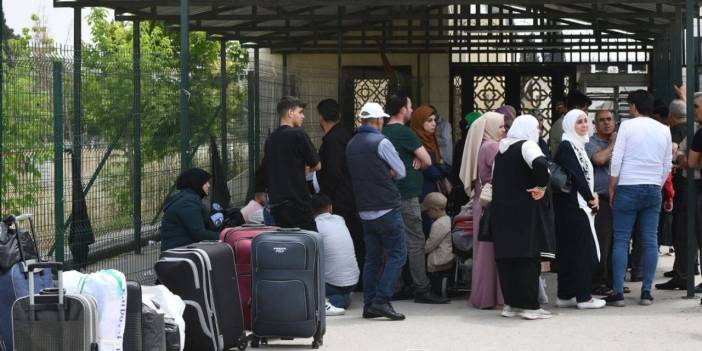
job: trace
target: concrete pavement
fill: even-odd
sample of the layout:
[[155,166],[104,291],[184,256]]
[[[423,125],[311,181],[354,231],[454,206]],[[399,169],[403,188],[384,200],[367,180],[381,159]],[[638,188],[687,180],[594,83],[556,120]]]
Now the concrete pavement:
[[[467,297],[456,298],[449,305],[430,305],[416,304],[410,301],[398,301],[394,303],[396,310],[408,316],[405,321],[367,320],[361,319],[362,303],[360,292],[353,296],[353,304],[345,316],[327,317],[327,330],[321,350],[348,351],[420,351],[487,350],[608,350],[702,350],[702,309],[699,298],[692,300],[681,298],[686,294],[681,291],[653,291],[654,302],[652,306],[638,306],[640,283],[625,283],[633,290],[627,297],[627,306],[622,308],[609,307],[599,310],[558,309],[555,305],[556,274],[547,274],[548,288],[551,303],[543,307],[557,314],[550,320],[527,321],[517,318],[504,318],[499,316],[499,310],[478,310],[468,306]],[[309,348],[310,338],[283,342],[275,340],[259,350],[272,350]],[[656,282],[666,281],[661,274],[671,268],[674,259],[670,256],[660,256]]]

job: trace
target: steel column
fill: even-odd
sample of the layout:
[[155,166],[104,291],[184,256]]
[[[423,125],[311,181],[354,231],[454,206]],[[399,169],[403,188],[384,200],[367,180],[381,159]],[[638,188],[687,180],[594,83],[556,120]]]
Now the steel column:
[[[0,28],[0,189],[3,189],[0,193],[0,213],[3,213],[4,208],[3,208],[4,179],[4,148],[3,150],[4,142],[4,125],[3,102],[4,74],[4,28]],[[2,5],[2,1],[0,1],[0,23],[5,23],[3,6]]]
[[[687,95],[687,132],[688,150],[694,137],[694,118],[695,114],[693,105],[695,88],[695,73],[694,30],[694,16],[700,9],[694,7],[695,0],[686,0],[686,9],[685,13],[686,19],[686,65]],[[697,247],[695,233],[695,204],[697,196],[695,189],[693,169],[688,165],[687,170],[687,231],[688,246],[687,279],[687,297],[691,298],[695,297],[695,282],[694,278],[695,266],[697,256]]]
[[220,72],[221,86],[220,90],[221,110],[221,125],[220,129],[221,135],[221,158],[223,165],[225,183],[228,179],[229,160],[228,153],[228,141],[227,118],[227,91],[228,85],[226,51],[227,39],[220,39]]
[[71,181],[72,187],[72,212],[74,216],[78,213],[81,207],[79,203],[85,201],[82,185],[82,133],[81,121],[82,117],[81,94],[82,48],[81,38],[82,28],[82,12],[79,6],[74,9],[74,44],[73,81],[73,110],[72,133]]
[[133,91],[133,134],[133,176],[132,180],[133,204],[134,249],[134,253],[141,254],[141,239],[142,229],[141,206],[141,193],[142,189],[141,184],[142,172],[141,149],[141,78],[140,27],[140,21],[134,21],[133,26]]
[[255,80],[255,72],[249,71],[247,75],[247,102],[248,110],[247,108],[248,117],[247,115],[248,133],[248,160],[249,196],[246,198],[252,198],[255,191],[255,181],[256,169],[259,165],[256,163],[255,150],[255,88],[254,82]]
[[[255,80],[254,86],[255,86],[254,122],[254,151],[255,149],[254,160],[255,164],[258,165],[259,164],[260,152],[261,121],[260,110],[261,97],[260,78],[260,49],[256,48],[254,52],[255,68],[254,76]],[[255,172],[254,174],[254,180],[255,178]]]
[[189,9],[188,0],[180,0],[180,92],[180,159],[181,171],[190,168],[191,161],[188,157],[189,143],[189,118],[188,114],[190,93],[189,90]]
[[64,207],[63,166],[64,135],[63,122],[64,117],[63,110],[63,67],[60,61],[53,62],[53,101],[54,123],[53,129],[54,145],[54,205],[55,241],[54,245],[55,251],[54,259],[58,262],[64,262],[64,235],[65,231],[64,222]]

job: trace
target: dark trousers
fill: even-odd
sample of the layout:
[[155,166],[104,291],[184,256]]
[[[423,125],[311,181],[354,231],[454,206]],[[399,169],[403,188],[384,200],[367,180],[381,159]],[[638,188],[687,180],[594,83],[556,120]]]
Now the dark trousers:
[[297,228],[314,231],[318,231],[316,225],[311,209],[307,206],[300,206],[291,202],[286,202],[281,204],[271,205],[271,213],[277,226],[285,228]]
[[593,273],[593,285],[596,287],[603,285],[611,288],[612,284],[611,271],[612,273],[612,262],[611,258],[613,233],[612,220],[612,211],[609,202],[609,198],[605,196],[600,196],[600,208],[595,218],[595,227],[601,254],[601,258]]
[[497,259],[496,261],[499,278],[505,304],[515,308],[531,310],[536,310],[540,308],[538,300],[539,288],[540,262],[540,258],[512,258],[510,259]]
[[361,275],[359,278],[359,286],[363,280],[362,275],[364,265],[365,249],[363,228],[361,220],[358,214],[355,210],[349,210],[338,208],[334,208],[334,213],[344,218],[345,221],[351,235],[352,241],[354,246],[354,250],[358,266],[361,271]]
[[[675,256],[674,270],[676,277],[686,281],[688,271],[688,246],[687,223],[687,191],[685,178],[679,177],[680,179],[675,183],[676,187],[676,194],[674,200],[674,205],[672,229],[674,242]],[[702,231],[700,228],[700,215],[698,209],[701,207],[699,201],[702,200],[702,195],[700,191],[700,182],[696,182],[697,192],[694,213],[696,213],[695,224],[695,233],[697,240],[698,247],[702,247]]]
[[577,209],[578,213],[576,215],[578,219],[570,230],[563,230],[561,226],[556,227],[562,230],[556,230],[557,248],[556,256],[559,258],[558,284],[557,293],[559,299],[568,300],[574,297],[580,302],[585,302],[591,300],[592,276],[597,262],[596,249],[586,214],[581,210]]

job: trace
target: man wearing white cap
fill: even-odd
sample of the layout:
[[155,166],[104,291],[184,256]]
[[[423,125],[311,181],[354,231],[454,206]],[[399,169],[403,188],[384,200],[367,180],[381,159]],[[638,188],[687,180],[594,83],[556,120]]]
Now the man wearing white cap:
[[[365,103],[358,116],[362,124],[358,129],[356,134],[349,142],[346,149],[346,156],[358,212],[363,224],[365,251],[365,260],[363,270],[364,303],[363,318],[385,317],[394,320],[404,320],[405,316],[395,311],[390,302],[397,281],[406,260],[406,248],[403,221],[399,210],[400,204],[400,193],[394,180],[403,179],[406,174],[405,167],[393,145],[382,133],[384,117],[389,117],[378,103]],[[387,253],[387,260],[382,268],[384,253]]]

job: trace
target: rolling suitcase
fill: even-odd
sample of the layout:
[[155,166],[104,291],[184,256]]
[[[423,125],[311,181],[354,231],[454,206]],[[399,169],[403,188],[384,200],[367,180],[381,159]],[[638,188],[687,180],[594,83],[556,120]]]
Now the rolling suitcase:
[[175,294],[181,297],[187,306],[183,315],[186,325],[185,350],[194,351],[219,351],[237,347],[242,351],[248,345],[244,327],[244,322],[240,304],[231,302],[240,300],[236,279],[234,255],[230,246],[221,242],[201,242],[162,252],[159,260],[154,268],[159,281]]
[[325,292],[323,263],[321,259],[323,247],[319,233],[297,229],[277,229],[276,231],[263,233],[254,238],[252,244],[252,321],[253,335],[251,339],[251,347],[258,347],[261,341],[266,343],[268,338],[290,339],[295,338],[314,338],[311,348],[317,348],[322,344],[325,331]]
[[131,281],[127,281],[127,295],[126,316],[124,333],[123,338],[123,351],[142,351],[142,298],[141,285],[137,282]]
[[[39,252],[36,243],[32,214],[25,214],[15,217],[7,217],[0,225],[0,336],[4,339],[6,349],[10,351],[14,349],[12,341],[12,325],[11,308],[13,303],[20,297],[28,296],[29,292],[27,265],[39,261]],[[38,293],[43,289],[53,287],[53,282],[50,270],[42,269],[34,278],[34,293]],[[21,222],[29,222],[28,231],[23,231],[20,227]]]
[[262,225],[252,225],[250,224],[237,227],[223,229],[220,234],[220,240],[230,245],[233,249],[235,254],[237,278],[239,287],[240,298],[246,330],[251,330],[251,243],[254,237],[264,232],[271,231],[275,231],[277,227]]
[[29,263],[29,286],[31,291],[34,285],[34,268],[56,268],[58,272],[58,289],[45,289],[39,295],[31,294],[16,301],[12,307],[14,351],[97,351],[97,327],[98,319],[95,299],[87,295],[68,295],[64,294],[62,263],[53,262]]

